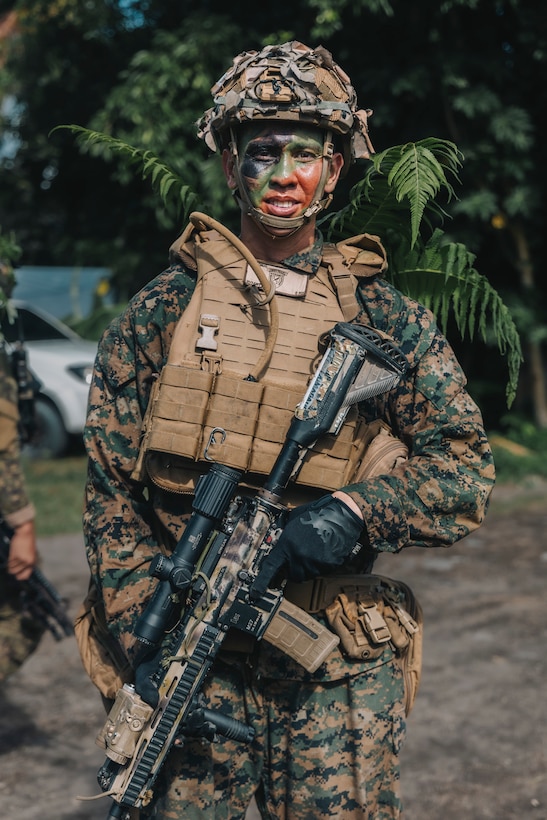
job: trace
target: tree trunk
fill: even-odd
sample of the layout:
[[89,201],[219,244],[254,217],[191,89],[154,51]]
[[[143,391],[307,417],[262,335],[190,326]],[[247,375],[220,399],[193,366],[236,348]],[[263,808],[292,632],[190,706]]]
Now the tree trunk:
[[[547,428],[547,392],[541,343],[528,340],[527,345],[528,354],[526,358],[528,362],[531,382],[531,394],[535,423],[541,429]],[[510,230],[516,245],[517,253],[516,265],[520,275],[521,283],[525,292],[530,292],[535,288],[534,269],[531,258],[528,242],[521,224],[517,222],[510,224]]]

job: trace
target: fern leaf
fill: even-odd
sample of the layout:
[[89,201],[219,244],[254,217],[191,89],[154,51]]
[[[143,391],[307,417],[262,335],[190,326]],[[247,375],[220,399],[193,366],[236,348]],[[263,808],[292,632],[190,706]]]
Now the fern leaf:
[[485,342],[490,330],[500,354],[507,358],[508,380],[506,387],[507,407],[511,406],[516,394],[520,365],[523,359],[519,335],[509,310],[490,282],[473,267],[474,257],[461,243],[443,243],[443,233],[437,229],[432,236],[428,244],[403,257],[397,256],[393,259],[390,271],[390,279],[400,290],[428,307],[436,316],[442,330],[446,333],[449,316],[453,315],[463,340],[467,334],[471,340],[477,331]]
[[405,241],[409,249],[415,245],[423,225],[430,230],[433,215],[437,219],[444,217],[444,211],[436,200],[443,188],[449,200],[455,194],[449,177],[456,178],[461,162],[461,155],[454,143],[434,138],[429,138],[416,142],[392,147],[372,156],[362,179],[351,190],[348,205],[320,221],[331,241],[341,240],[351,235],[366,232],[384,235],[391,231]]
[[397,202],[407,201],[410,206],[411,230],[411,247],[417,241],[423,216],[428,203],[433,202],[444,187],[450,199],[454,194],[454,190],[446,175],[446,169],[455,175],[460,160],[455,146],[448,142],[429,138],[420,142],[407,144],[393,148],[373,157],[373,163],[378,173],[386,173],[389,186],[393,188]]
[[351,236],[366,232],[372,234],[385,236],[389,232],[396,234],[409,246],[411,238],[407,204],[398,202],[385,177],[377,177],[374,167],[370,165],[367,170],[363,179],[352,188],[348,204],[334,214],[325,217],[319,222],[329,241],[339,241]]

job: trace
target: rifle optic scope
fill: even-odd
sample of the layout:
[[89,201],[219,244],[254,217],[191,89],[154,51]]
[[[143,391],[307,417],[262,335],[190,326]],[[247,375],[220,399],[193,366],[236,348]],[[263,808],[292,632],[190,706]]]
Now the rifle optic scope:
[[206,540],[216,524],[220,523],[226,512],[231,499],[241,477],[241,472],[221,464],[214,463],[205,475],[201,476],[197,484],[193,504],[194,512],[172,554],[168,559],[158,557],[151,562],[150,574],[159,576],[160,580],[153,595],[137,623],[135,632],[139,641],[148,645],[157,645],[172,625],[172,620],[180,606],[177,597],[174,593],[188,587],[191,582],[195,566],[205,545]]

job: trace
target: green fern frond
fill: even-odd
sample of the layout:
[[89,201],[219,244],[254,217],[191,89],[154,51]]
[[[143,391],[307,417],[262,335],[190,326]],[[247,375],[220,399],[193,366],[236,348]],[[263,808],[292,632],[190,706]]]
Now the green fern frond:
[[456,174],[459,161],[456,147],[448,142],[429,138],[418,143],[408,143],[400,148],[400,157],[396,156],[397,152],[391,149],[371,159],[378,173],[387,173],[388,183],[394,190],[398,202],[408,201],[410,205],[411,225],[411,246],[415,244],[419,235],[423,214],[429,202],[435,200],[443,187],[446,191],[450,199],[454,194],[453,188],[446,176],[445,168]]
[[335,213],[320,220],[320,227],[326,234],[328,240],[334,242],[343,240],[349,236],[366,233],[383,236],[389,231],[399,234],[409,247],[411,241],[410,226],[408,218],[408,205],[397,200],[386,178],[377,176],[374,167],[369,165],[363,179],[352,188],[348,204]]
[[403,238],[411,249],[419,237],[423,222],[430,229],[430,216],[443,217],[444,212],[436,199],[443,188],[448,199],[454,197],[454,189],[448,177],[456,177],[461,164],[461,154],[455,145],[449,141],[433,138],[391,147],[372,156],[363,178],[351,190],[349,203],[335,214],[322,220],[321,225],[326,230],[331,241],[336,241],[350,235],[364,232],[385,234],[391,230]]
[[461,243],[444,243],[442,231],[436,230],[426,245],[405,255],[396,254],[392,261],[389,278],[400,290],[423,304],[435,314],[442,329],[446,333],[449,316],[453,314],[462,340],[468,335],[471,340],[477,331],[485,342],[490,329],[501,355],[507,357],[508,377],[506,388],[507,406],[511,406],[516,394],[520,365],[523,359],[519,335],[509,310],[490,282],[473,267],[474,257]]
[[107,157],[112,154],[119,154],[132,165],[137,165],[141,167],[143,179],[150,178],[153,190],[158,194],[164,206],[168,210],[175,209],[177,219],[183,214],[185,219],[191,211],[195,209],[198,198],[194,191],[188,186],[184,184],[182,178],[150,151],[138,148],[104,133],[95,131],[76,125],[60,125],[53,129],[51,133],[65,129],[76,135],[77,142],[86,150],[97,156]]
[[[321,222],[329,241],[339,241],[364,232],[379,234],[388,251],[389,277],[398,288],[431,309],[445,333],[450,315],[454,315],[461,338],[479,332],[484,339],[490,329],[502,355],[507,357],[509,374],[506,392],[508,407],[514,399],[522,355],[519,336],[509,311],[496,291],[473,267],[474,257],[462,244],[446,242],[442,230],[432,230],[431,225],[446,215],[436,199],[442,191],[449,200],[455,195],[450,179],[457,179],[463,156],[452,142],[429,137],[418,142],[395,146],[373,155],[362,180],[351,189],[349,205]],[[424,227],[431,234],[426,242]]]

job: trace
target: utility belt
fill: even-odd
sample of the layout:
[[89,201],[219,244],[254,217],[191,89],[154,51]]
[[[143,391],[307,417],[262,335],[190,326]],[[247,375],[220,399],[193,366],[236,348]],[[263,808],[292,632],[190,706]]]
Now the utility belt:
[[[407,716],[413,707],[421,676],[423,619],[421,607],[410,588],[403,582],[379,575],[365,574],[321,577],[302,583],[287,582],[284,592],[286,599],[313,615],[324,615],[331,630],[340,637],[340,650],[346,660],[365,663],[376,660],[389,648],[395,657],[399,659],[404,678],[405,710]],[[223,642],[223,651],[251,654],[256,642],[247,635],[231,629]]]
[[[420,629],[422,622],[421,608],[411,589],[402,582],[378,575],[341,575],[330,577],[321,577],[302,583],[288,582],[284,590],[284,597],[290,602],[312,615],[325,614],[332,629],[347,642],[341,641],[347,655],[365,660],[380,654],[385,644],[391,641],[395,649],[402,650],[408,645],[409,641]],[[375,645],[378,651],[373,654],[364,649],[357,651],[355,647],[364,647],[365,643]],[[244,652],[250,644],[243,640],[239,645]],[[335,627],[343,623],[343,636]],[[238,641],[230,641],[230,649],[237,647]],[[235,632],[234,637],[247,638],[244,634]],[[347,632],[354,634],[354,639],[347,640]]]
[[411,640],[419,631],[422,620],[421,609],[412,591],[405,583],[382,576],[370,574],[322,577],[298,584],[289,582],[285,589],[285,598],[311,614],[324,613],[332,630],[340,637],[343,651],[347,657],[364,660],[374,659],[382,653],[388,643],[400,654],[407,649]]

